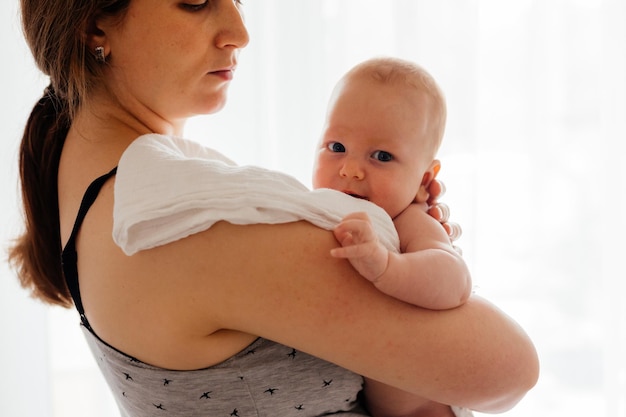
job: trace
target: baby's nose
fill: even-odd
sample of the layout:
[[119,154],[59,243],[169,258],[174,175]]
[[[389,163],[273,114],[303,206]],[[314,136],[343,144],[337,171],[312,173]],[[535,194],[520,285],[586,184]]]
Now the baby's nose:
[[359,163],[351,160],[347,160],[343,165],[340,171],[340,176],[344,178],[356,179],[361,180],[364,178],[364,171]]

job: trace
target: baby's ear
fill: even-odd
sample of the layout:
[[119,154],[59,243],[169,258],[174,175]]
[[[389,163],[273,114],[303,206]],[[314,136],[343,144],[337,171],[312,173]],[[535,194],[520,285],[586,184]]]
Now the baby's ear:
[[441,165],[440,160],[434,159],[431,164],[427,170],[423,175],[421,183],[417,193],[415,201],[418,203],[423,203],[427,202],[430,195],[428,190],[431,183],[436,177],[440,169]]

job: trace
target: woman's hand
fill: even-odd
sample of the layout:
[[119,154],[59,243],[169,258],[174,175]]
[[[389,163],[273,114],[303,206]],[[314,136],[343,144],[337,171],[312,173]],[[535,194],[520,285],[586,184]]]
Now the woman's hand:
[[[450,209],[446,204],[437,202],[439,201],[437,200],[445,194],[445,187],[444,183],[436,179],[433,179],[428,186],[428,192],[429,196],[427,202],[428,208],[427,213],[442,224],[453,244],[462,234],[462,230],[459,224],[453,222],[449,222]],[[455,247],[455,249],[460,250],[459,248]]]

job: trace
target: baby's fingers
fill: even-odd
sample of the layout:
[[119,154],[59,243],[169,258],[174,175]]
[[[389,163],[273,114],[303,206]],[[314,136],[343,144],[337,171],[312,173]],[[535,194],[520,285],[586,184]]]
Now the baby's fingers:
[[369,255],[371,253],[371,249],[367,248],[367,245],[351,245],[349,246],[339,247],[331,249],[331,256],[338,258],[342,258],[347,259],[352,258],[352,259],[361,257]]
[[335,235],[338,239],[345,246],[342,240],[339,236],[351,235],[353,241],[357,243],[372,241],[376,240],[376,235],[369,221],[365,221],[360,219],[349,219],[347,220],[343,220],[334,230]]

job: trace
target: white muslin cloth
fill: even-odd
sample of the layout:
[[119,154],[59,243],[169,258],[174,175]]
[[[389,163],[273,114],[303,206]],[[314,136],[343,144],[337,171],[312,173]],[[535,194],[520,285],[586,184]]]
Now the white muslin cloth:
[[329,189],[310,190],[290,175],[254,166],[238,166],[218,152],[192,141],[156,134],[149,134],[137,138],[126,150],[119,161],[114,190],[115,197],[113,239],[127,255],[174,241],[209,228],[215,223],[222,220],[235,224],[275,224],[304,220],[330,231],[350,212],[363,211],[369,215],[381,242],[390,250],[398,252],[399,239],[392,221],[385,211],[372,203]]

